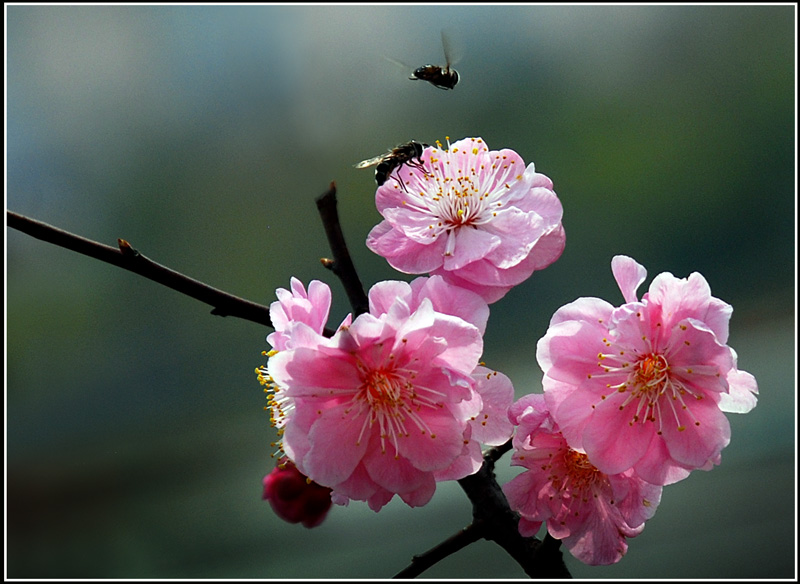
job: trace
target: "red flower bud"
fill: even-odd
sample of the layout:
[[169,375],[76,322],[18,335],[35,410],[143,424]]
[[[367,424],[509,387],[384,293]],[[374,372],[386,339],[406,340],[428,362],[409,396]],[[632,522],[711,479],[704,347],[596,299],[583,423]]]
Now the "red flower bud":
[[301,523],[308,528],[316,527],[323,522],[331,506],[331,489],[320,485],[310,480],[297,469],[293,462],[286,457],[282,457],[274,470],[263,478],[263,499],[268,500],[274,512],[285,521],[292,523]]

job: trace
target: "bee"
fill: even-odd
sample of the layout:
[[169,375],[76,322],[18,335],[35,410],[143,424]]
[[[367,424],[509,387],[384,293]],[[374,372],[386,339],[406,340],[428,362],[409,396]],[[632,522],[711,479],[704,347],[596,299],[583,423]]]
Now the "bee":
[[451,68],[452,62],[452,54],[451,45],[443,30],[441,33],[442,42],[446,63],[444,67],[436,65],[427,64],[414,70],[409,79],[426,81],[438,88],[446,90],[450,89],[454,89],[459,80],[459,75],[457,71]]
[[[384,184],[394,170],[399,169],[403,164],[420,169],[422,165],[421,157],[424,150],[428,145],[413,140],[407,143],[399,145],[385,153],[363,161],[355,165],[356,168],[365,168],[376,165],[375,176],[376,183],[380,186]],[[400,182],[396,177],[392,177],[399,182]]]

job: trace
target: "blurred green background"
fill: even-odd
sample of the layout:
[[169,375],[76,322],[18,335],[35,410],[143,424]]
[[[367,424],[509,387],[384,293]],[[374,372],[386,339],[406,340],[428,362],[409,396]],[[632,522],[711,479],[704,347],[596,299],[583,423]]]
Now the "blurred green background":
[[[761,393],[758,407],[746,416],[731,414],[732,440],[719,467],[666,488],[659,511],[616,566],[588,567],[567,556],[572,574],[580,578],[789,578],[796,575],[795,52],[795,6],[41,6],[7,5],[7,208],[112,246],[122,237],[155,261],[242,297],[267,305],[292,276],[328,281],[334,291],[333,325],[349,311],[342,287],[317,261],[329,253],[313,200],[336,180],[345,235],[365,285],[400,276],[362,244],[375,223],[373,172],[352,166],[401,142],[482,136],[492,149],[511,148],[553,180],[564,209],[567,246],[562,258],[493,305],[485,342],[485,362],[512,377],[518,396],[541,389],[534,348],[556,308],[582,295],[622,302],[609,267],[613,254],[628,254],[644,265],[650,274],[702,272],[716,296],[734,305],[729,344],[738,351],[740,368],[756,375]],[[412,510],[396,499],[377,515],[360,502],[333,509],[323,526],[310,530],[278,520],[261,497],[261,479],[273,466],[264,396],[255,376],[268,331],[250,322],[209,316],[209,307],[130,273],[6,229],[6,363],[7,577],[15,578],[389,578],[419,554],[468,524],[472,510],[456,484],[441,484],[429,506]],[[484,541],[455,554],[423,575],[438,578],[524,578],[524,573],[501,548]],[[458,51],[461,82],[451,93],[412,80],[384,55],[411,65],[443,64],[440,29],[448,31]],[[505,456],[497,466],[501,483],[516,475]]]

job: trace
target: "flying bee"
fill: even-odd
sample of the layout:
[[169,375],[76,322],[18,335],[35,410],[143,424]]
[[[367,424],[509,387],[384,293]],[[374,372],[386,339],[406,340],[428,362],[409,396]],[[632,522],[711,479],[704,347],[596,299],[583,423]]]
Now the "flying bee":
[[438,88],[446,90],[454,88],[459,80],[459,73],[450,67],[453,65],[451,44],[448,38],[442,29],[441,34],[442,42],[446,63],[444,67],[436,65],[427,64],[414,70],[409,79],[426,81]]
[[415,70],[409,78],[411,80],[423,80],[428,82],[438,88],[446,90],[453,89],[458,82],[459,78],[458,72],[454,69],[450,69],[449,65],[444,68],[440,66],[428,64]]
[[[422,162],[421,157],[424,150],[428,145],[413,140],[409,142],[398,146],[381,155],[365,160],[355,165],[356,168],[365,168],[376,165],[375,176],[376,183],[380,186],[384,184],[394,170],[399,169],[403,164],[417,168],[422,168]],[[397,177],[392,177],[399,182],[404,189],[405,187]]]

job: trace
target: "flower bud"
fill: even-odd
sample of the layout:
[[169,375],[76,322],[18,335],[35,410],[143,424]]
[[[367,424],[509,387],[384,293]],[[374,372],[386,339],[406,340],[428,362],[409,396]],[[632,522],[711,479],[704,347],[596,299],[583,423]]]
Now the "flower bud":
[[282,456],[274,470],[263,478],[263,499],[268,500],[274,512],[282,519],[291,523],[301,523],[308,528],[316,527],[323,522],[331,506],[331,489],[311,481],[298,470],[292,461]]

